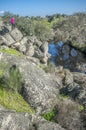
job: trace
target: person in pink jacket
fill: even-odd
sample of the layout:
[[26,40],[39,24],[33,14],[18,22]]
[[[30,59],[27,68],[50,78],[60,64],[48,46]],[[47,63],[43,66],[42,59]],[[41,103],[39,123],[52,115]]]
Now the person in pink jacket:
[[14,29],[15,25],[15,18],[13,16],[10,20],[10,22],[12,26],[12,31]]

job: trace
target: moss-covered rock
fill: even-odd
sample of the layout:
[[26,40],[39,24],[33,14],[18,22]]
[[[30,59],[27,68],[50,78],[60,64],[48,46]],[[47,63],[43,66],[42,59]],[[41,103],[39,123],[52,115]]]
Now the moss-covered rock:
[[18,112],[24,112],[35,113],[35,112],[30,106],[23,98],[19,93],[16,93],[12,91],[6,89],[0,86],[0,104],[4,106],[6,108],[11,109],[9,110],[14,110]]
[[11,54],[21,57],[23,57],[23,54],[20,52],[16,50],[11,48],[6,48],[8,49],[0,49],[0,52]]

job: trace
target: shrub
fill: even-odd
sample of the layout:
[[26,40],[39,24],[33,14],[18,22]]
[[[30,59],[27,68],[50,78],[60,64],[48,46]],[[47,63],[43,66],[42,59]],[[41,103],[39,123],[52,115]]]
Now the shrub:
[[83,111],[84,110],[84,106],[83,105],[79,105],[79,111]]
[[19,91],[22,86],[23,80],[19,70],[16,66],[17,65],[12,65],[14,66],[10,67],[8,74],[2,77],[2,84],[7,88],[12,90],[16,92]]
[[82,128],[83,126],[81,120],[79,111],[78,107],[79,105],[75,102],[74,102],[69,99],[63,98],[59,98],[61,99],[58,99],[57,105],[58,103],[57,107],[58,113],[57,112],[54,118],[55,122],[58,122],[62,127],[67,129],[70,130],[78,130],[76,129],[80,130],[84,128]]
[[49,121],[54,121],[54,117],[56,112],[56,110],[54,109],[49,112],[43,115],[44,118]]

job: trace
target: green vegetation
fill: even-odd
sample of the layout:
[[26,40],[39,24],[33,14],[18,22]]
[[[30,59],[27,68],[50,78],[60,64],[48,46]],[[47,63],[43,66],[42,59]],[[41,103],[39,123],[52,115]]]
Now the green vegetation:
[[30,17],[26,16],[26,17],[21,16],[21,18],[19,15],[15,15],[9,12],[5,12],[3,17],[2,17],[5,24],[9,23],[10,24],[10,22],[9,22],[11,17],[15,17],[15,24],[18,29],[24,34],[22,35],[34,36],[34,34],[37,38],[38,39],[42,41],[50,39],[52,35],[52,31],[53,27],[63,20],[65,16],[66,15],[56,14],[49,16],[44,17],[46,18],[39,17],[41,16],[33,17],[35,16]]
[[0,61],[0,78],[4,77],[3,76],[7,71],[9,67],[9,64],[6,64],[6,63],[2,61],[1,63]]
[[67,99],[71,98],[67,95],[63,94],[59,94],[58,97],[58,99],[63,99],[63,98]]
[[16,66],[17,65],[14,65],[10,67],[9,64],[3,63],[5,62],[0,62],[0,104],[4,106],[4,107],[12,110],[16,110],[18,112],[27,112],[34,113],[34,111],[29,105],[23,98],[19,93],[18,93],[21,88],[23,80],[19,70]]
[[6,90],[3,86],[1,87],[0,85],[0,104],[4,106],[4,107],[12,110],[16,110],[18,112],[27,112],[34,113],[34,111],[29,105],[23,98],[19,93],[16,93],[7,89]]
[[4,87],[12,90],[16,92],[17,92],[21,89],[23,81],[22,77],[19,70],[16,65],[11,65],[9,64],[11,63],[7,64],[3,62],[1,62],[0,65],[0,85],[4,86]]
[[14,15],[8,12],[5,12],[4,17],[3,15],[3,20],[5,23],[5,24],[9,23],[10,24],[10,22],[9,22],[11,17],[15,17],[15,24],[18,29],[23,33],[23,35],[33,36],[33,35],[37,36],[38,39],[42,41],[45,40],[46,40],[52,36],[50,36],[51,34],[51,29],[50,24],[46,18],[36,17],[21,17],[17,15]]
[[21,57],[23,57],[23,54],[16,50],[11,48],[7,48],[9,49],[0,49],[0,52],[2,52],[15,55]]
[[56,110],[54,109],[49,112],[43,115],[44,118],[49,121],[54,121],[55,113],[56,115]]
[[17,65],[14,65],[9,69],[8,76],[3,78],[2,80],[2,84],[3,84],[8,88],[16,92],[18,92],[21,88],[23,81],[22,77],[19,70],[16,66]]
[[83,111],[84,110],[84,106],[83,105],[79,105],[79,111]]

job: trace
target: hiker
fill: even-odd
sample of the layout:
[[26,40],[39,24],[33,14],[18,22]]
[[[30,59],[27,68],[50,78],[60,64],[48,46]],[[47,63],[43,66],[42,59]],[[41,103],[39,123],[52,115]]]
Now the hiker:
[[13,16],[10,20],[10,22],[12,26],[12,31],[14,29],[15,25],[15,18]]

